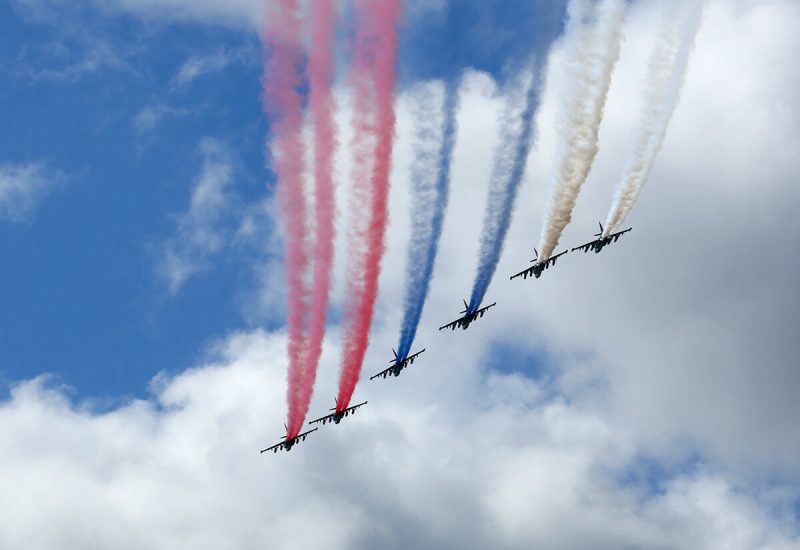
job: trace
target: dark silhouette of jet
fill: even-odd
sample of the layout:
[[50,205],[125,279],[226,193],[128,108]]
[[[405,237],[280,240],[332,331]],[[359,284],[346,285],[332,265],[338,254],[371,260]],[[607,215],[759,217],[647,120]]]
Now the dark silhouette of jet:
[[353,413],[360,407],[368,403],[367,401],[344,409],[339,410],[338,399],[335,398],[336,407],[330,409],[332,413],[309,422],[309,424],[320,422],[324,425],[330,421],[339,424],[343,418],[347,417],[349,414]]
[[557,255],[551,257],[545,260],[540,261],[538,257],[538,250],[534,247],[535,254],[535,258],[531,261],[534,265],[510,277],[511,280],[521,276],[525,279],[529,276],[540,277],[544,270],[548,269],[551,265],[554,266],[557,259],[567,253],[567,250]]
[[389,363],[393,365],[369,378],[371,380],[381,376],[385,379],[389,374],[393,374],[395,377],[399,376],[401,371],[409,365],[413,363],[416,357],[423,353],[425,350],[424,347],[421,351],[401,359],[397,357],[397,353],[393,348],[394,359]]
[[260,451],[262,453],[272,450],[275,454],[280,450],[285,449],[287,452],[291,450],[294,445],[301,441],[304,441],[309,434],[317,430],[317,428],[299,434],[291,438],[287,438],[288,434],[288,428],[285,424],[287,431],[287,436],[283,436],[284,441]]
[[591,251],[598,253],[606,246],[618,240],[623,235],[633,229],[631,228],[605,236],[603,236],[603,227],[601,223],[599,223],[600,228],[600,232],[594,236],[598,238],[588,243],[572,249],[572,251],[581,250],[585,253]]
[[439,328],[440,331],[449,328],[453,330],[459,327],[465,330],[478,318],[483,316],[488,309],[496,305],[496,302],[482,308],[471,311],[466,301],[464,299],[465,310],[462,311],[463,316],[458,319]]

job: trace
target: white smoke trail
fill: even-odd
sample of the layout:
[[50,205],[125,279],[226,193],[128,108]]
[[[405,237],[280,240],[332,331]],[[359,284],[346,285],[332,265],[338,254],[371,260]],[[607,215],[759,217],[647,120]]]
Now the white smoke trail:
[[564,229],[570,221],[579,192],[589,173],[598,150],[598,136],[613,71],[619,55],[626,4],[624,0],[601,0],[598,4],[588,0],[572,0],[568,8],[569,20],[567,28],[567,36],[572,38],[570,48],[566,53],[567,64],[570,68],[569,79],[572,87],[565,97],[561,109],[561,138],[562,146],[539,245],[540,259],[546,259],[551,256]]
[[662,147],[667,128],[677,105],[684,82],[689,59],[696,35],[699,29],[704,2],[700,0],[682,0],[674,12],[663,12],[663,25],[649,67],[644,107],[642,112],[638,137],[633,155],[625,169],[606,221],[605,230],[606,235],[618,228],[632,208],[651,171],[655,159]]

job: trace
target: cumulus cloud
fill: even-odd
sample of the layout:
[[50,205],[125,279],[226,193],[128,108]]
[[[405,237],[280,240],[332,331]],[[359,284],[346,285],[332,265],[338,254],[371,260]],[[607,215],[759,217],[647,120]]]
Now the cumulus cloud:
[[176,217],[176,231],[174,236],[161,246],[158,261],[158,270],[168,283],[170,292],[175,295],[189,277],[207,268],[209,260],[222,250],[228,240],[230,229],[226,223],[227,217],[235,202],[235,196],[231,188],[234,180],[234,169],[230,155],[223,144],[213,139],[206,139],[201,144],[202,166],[191,193],[190,202],[187,210]]
[[[632,547],[675,548],[748,548],[791,543],[790,525],[763,512],[758,500],[734,491],[724,479],[703,473],[674,476],[660,493],[643,495],[615,480],[612,473],[631,459],[634,446],[598,417],[557,399],[543,400],[534,382],[500,374],[468,379],[474,390],[492,395],[477,408],[446,397],[412,408],[375,386],[369,409],[346,423],[314,434],[290,453],[262,455],[256,451],[274,442],[279,434],[275,419],[282,417],[286,342],[282,334],[236,334],[215,345],[206,363],[174,377],[161,376],[152,384],[152,398],[132,401],[107,413],[94,411],[90,404],[72,403],[65,391],[41,379],[17,385],[0,408],[0,480],[7,489],[0,497],[0,544],[10,548],[263,548],[343,548],[609,548]],[[329,353],[322,364],[330,370],[336,357]],[[332,390],[334,382],[330,376],[323,383]]]
[[0,164],[0,221],[19,222],[30,218],[42,200],[63,180],[63,176],[51,170],[43,162],[20,164],[4,163]]

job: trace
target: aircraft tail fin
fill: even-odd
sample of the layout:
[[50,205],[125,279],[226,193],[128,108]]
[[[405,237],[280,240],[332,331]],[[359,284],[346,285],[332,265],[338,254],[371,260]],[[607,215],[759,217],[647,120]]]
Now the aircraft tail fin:
[[467,313],[468,309],[469,311],[469,306],[466,301],[467,300],[463,300],[464,306],[465,306],[465,310],[460,313]]
[[603,227],[601,222],[598,222],[600,228],[600,232],[594,236],[602,236],[602,235],[604,231]]

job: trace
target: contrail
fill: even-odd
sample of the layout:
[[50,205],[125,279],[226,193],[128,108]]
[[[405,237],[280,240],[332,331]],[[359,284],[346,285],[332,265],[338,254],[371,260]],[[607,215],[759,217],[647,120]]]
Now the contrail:
[[[470,310],[478,309],[482,301],[495,272],[503,248],[506,235],[511,222],[514,207],[519,188],[522,182],[532,141],[534,120],[539,103],[539,63],[533,62],[529,71],[523,71],[516,88],[508,99],[500,123],[500,142],[496,148],[487,202],[484,214],[477,268],[469,305]],[[519,107],[520,102],[511,98],[521,93],[523,98],[521,111]]]
[[540,259],[545,260],[551,256],[565,227],[569,224],[578,195],[590,171],[598,150],[598,134],[603,115],[614,67],[619,56],[625,7],[625,0],[601,0],[597,5],[588,0],[573,0],[568,6],[569,20],[566,35],[572,37],[571,46],[566,53],[566,63],[571,69],[568,76],[571,87],[562,106],[562,146],[539,245]]
[[457,133],[458,88],[460,79],[451,76],[444,84],[443,97],[428,85],[417,91],[413,98],[414,103],[416,130],[414,149],[414,162],[411,172],[411,234],[407,250],[407,269],[404,294],[404,311],[398,348],[398,357],[403,358],[407,356],[413,343],[429,289],[449,196],[450,173],[451,161]]
[[395,119],[393,100],[397,43],[396,25],[400,12],[400,0],[356,0],[357,31],[353,64],[354,106],[354,135],[352,146],[354,159],[353,178],[349,201],[350,220],[347,234],[348,248],[344,337],[337,409],[342,410],[348,406],[359,377],[368,341],[378,287],[387,218],[387,204]]
[[669,123],[677,105],[684,82],[689,59],[696,35],[699,30],[704,2],[697,0],[683,0],[674,13],[664,14],[664,22],[649,67],[644,107],[641,117],[636,144],[633,155],[625,169],[606,221],[605,234],[611,233],[621,225],[633,206],[651,171],[654,161],[661,149]]
[[262,101],[273,131],[272,153],[273,165],[278,177],[278,194],[284,218],[288,317],[287,323],[289,364],[287,398],[288,409],[287,436],[292,437],[300,433],[308,408],[307,387],[305,382],[308,347],[306,330],[308,315],[306,304],[310,292],[303,279],[308,266],[306,219],[306,203],[303,192],[304,148],[302,136],[303,120],[302,99],[298,90],[303,83],[303,64],[302,28],[298,10],[298,0],[277,0],[272,4],[262,37],[265,48],[265,54]]
[[307,363],[305,367],[303,397],[306,408],[311,399],[323,343],[334,252],[334,220],[335,210],[333,168],[333,158],[336,146],[334,119],[336,107],[332,92],[332,85],[335,74],[334,37],[336,18],[336,3],[332,1],[318,1],[312,3],[311,48],[308,64],[309,80],[309,110],[313,125],[315,201],[315,236],[313,250],[313,283]]

